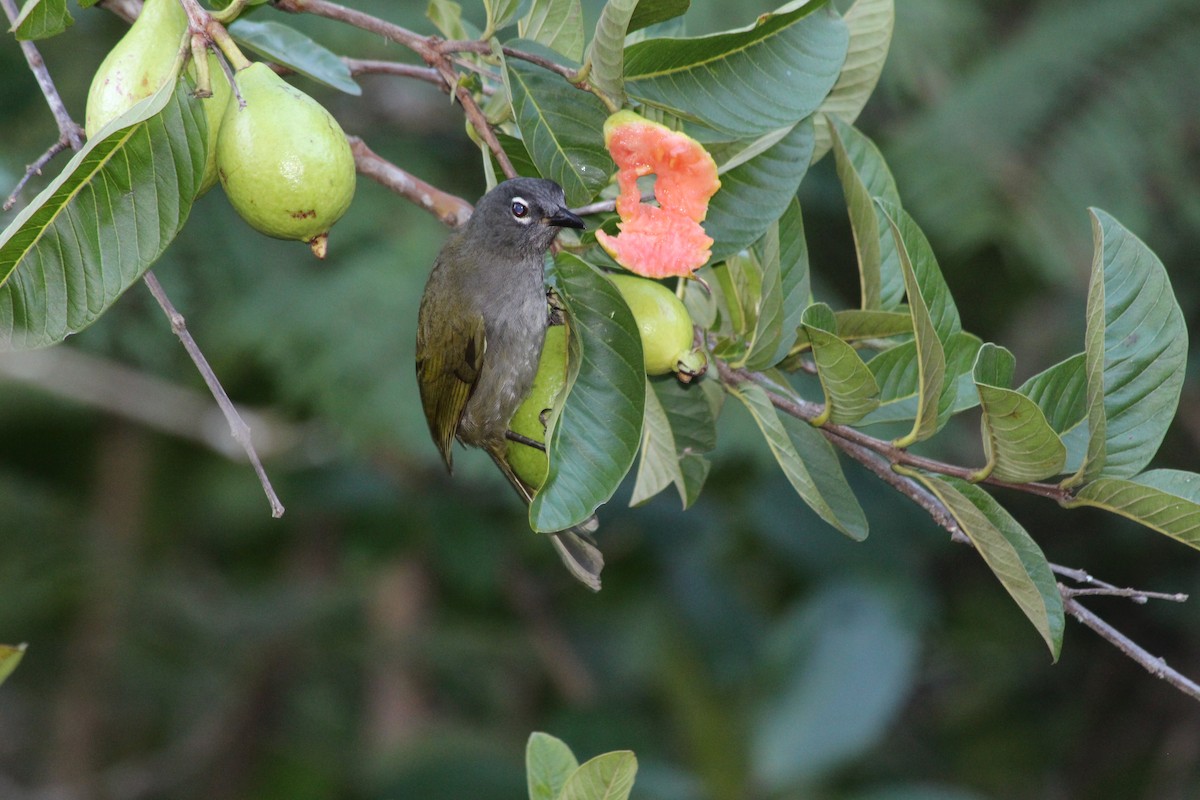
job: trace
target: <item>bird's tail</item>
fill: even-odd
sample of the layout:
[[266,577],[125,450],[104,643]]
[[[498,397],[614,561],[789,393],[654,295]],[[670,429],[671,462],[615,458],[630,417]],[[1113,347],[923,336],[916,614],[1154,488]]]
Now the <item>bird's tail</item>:
[[[551,534],[551,540],[564,565],[573,576],[590,589],[598,592],[601,588],[601,574],[604,564],[604,557],[591,535],[598,527],[598,520],[594,516],[583,523]],[[519,478],[512,469],[503,453],[492,452],[489,448],[489,454],[505,476],[527,505],[532,502],[535,490]]]

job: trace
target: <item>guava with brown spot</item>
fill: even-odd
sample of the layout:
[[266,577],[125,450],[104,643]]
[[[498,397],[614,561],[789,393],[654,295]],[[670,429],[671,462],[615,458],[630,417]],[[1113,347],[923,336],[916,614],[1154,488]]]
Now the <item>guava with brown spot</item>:
[[309,242],[315,255],[323,258],[329,229],[345,212],[352,201],[356,181],[354,159],[344,133],[332,115],[314,99],[285,82],[261,61],[237,72],[234,81],[246,105],[242,106],[234,100],[228,104],[217,142],[217,161],[221,183],[233,207],[253,228],[271,237]]

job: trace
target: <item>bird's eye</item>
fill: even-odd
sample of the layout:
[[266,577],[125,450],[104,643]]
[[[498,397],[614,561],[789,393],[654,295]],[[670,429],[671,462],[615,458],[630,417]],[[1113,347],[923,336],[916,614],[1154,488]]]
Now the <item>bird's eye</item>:
[[517,198],[512,201],[511,207],[511,211],[514,217],[521,219],[527,216],[529,209],[526,203],[521,198]]

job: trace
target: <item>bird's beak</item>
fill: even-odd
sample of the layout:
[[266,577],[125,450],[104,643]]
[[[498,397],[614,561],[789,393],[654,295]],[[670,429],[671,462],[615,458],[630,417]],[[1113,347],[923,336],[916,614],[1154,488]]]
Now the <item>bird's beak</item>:
[[546,222],[553,226],[580,229],[585,229],[585,223],[583,219],[564,207],[547,217]]

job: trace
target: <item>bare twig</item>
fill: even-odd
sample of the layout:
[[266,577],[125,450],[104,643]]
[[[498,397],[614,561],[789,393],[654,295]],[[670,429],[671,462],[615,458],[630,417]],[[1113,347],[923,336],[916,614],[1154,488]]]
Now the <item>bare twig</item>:
[[1089,588],[1068,587],[1060,584],[1060,591],[1065,596],[1108,596],[1125,598],[1139,604],[1145,604],[1150,598],[1172,602],[1186,602],[1189,596],[1184,593],[1165,593],[1118,587],[1094,577],[1085,571],[1050,563],[1051,570],[1056,574],[1069,578],[1077,583],[1083,584]]
[[229,424],[231,434],[244,450],[257,475],[270,504],[272,516],[278,518],[283,515],[284,509],[273,488],[256,451],[248,427],[229,398],[202,352],[187,329],[185,320],[172,304],[153,272],[147,271],[143,280],[169,320],[172,328],[200,373]]
[[[66,149],[79,150],[84,144],[86,137],[84,130],[72,119],[63,102],[36,45],[30,41],[20,41],[19,45],[55,119],[60,134],[58,141],[28,167],[24,175],[3,205],[4,212],[11,209],[24,186],[34,174],[40,174],[42,168],[55,156]],[[0,0],[0,4],[10,24],[15,22],[20,12],[14,0]]]
[[[1118,648],[1124,654],[1149,672],[1195,700],[1200,701],[1200,685],[1168,666],[1162,658],[1153,655],[1082,605],[1072,596],[1063,594],[1064,610]],[[1060,593],[1065,588],[1060,584]]]
[[348,68],[352,76],[356,76],[364,74],[383,74],[418,79],[442,87],[443,83],[441,76],[435,68],[393,61],[361,59],[346,57],[342,57],[342,61]]
[[472,205],[461,198],[445,192],[419,179],[375,153],[358,136],[347,136],[358,171],[413,202],[433,214],[442,222],[451,227],[457,227],[465,223],[472,213]]

